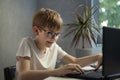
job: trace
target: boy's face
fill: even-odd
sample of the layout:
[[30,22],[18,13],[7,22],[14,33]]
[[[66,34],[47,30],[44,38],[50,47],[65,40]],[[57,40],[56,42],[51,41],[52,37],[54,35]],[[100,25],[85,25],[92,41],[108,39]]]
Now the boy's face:
[[50,47],[53,43],[57,41],[57,40],[60,35],[60,30],[51,30],[46,27],[45,28],[39,27],[38,30],[38,36],[37,34],[39,41],[40,45],[42,45],[46,47]]

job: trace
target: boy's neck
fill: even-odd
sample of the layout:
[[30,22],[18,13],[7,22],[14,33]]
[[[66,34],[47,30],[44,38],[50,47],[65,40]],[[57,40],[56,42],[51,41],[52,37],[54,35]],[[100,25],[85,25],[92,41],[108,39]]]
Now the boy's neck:
[[39,41],[35,39],[34,42],[35,40],[35,44],[38,49],[43,53],[46,53],[46,47],[45,47],[41,45],[40,45]]

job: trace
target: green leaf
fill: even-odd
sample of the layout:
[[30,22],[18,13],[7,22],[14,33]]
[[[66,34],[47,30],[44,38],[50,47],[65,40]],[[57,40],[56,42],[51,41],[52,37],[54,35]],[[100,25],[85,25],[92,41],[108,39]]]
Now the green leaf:
[[[75,19],[76,17],[76,19],[74,23],[67,25],[69,26],[73,26],[67,30],[69,30],[67,34],[65,35],[69,35],[74,32],[74,35],[71,46],[75,46],[74,47],[78,46],[81,39],[82,39],[82,45],[81,43],[83,49],[85,46],[85,40],[87,40],[90,44],[92,48],[92,41],[96,44],[97,44],[95,34],[93,34],[93,30],[96,30],[94,31],[99,32],[99,30],[98,26],[96,22],[92,16],[94,15],[97,10],[96,8],[94,11],[94,6],[90,8],[89,9],[87,5],[84,5],[83,15],[79,14],[81,13],[76,13]],[[91,21],[92,19],[92,23]]]

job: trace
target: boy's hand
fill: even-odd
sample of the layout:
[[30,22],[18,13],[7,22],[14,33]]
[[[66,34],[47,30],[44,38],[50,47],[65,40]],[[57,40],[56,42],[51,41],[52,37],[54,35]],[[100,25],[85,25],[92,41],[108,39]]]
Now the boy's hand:
[[95,71],[96,71],[100,68],[102,64],[99,65],[98,64],[94,70]]
[[100,55],[102,54],[98,55],[98,63],[95,69],[95,71],[99,69],[101,67],[102,63],[102,55]]
[[56,72],[57,76],[63,76],[69,74],[80,74],[84,73],[84,72],[81,67],[80,65],[76,64],[69,64],[65,65],[61,67],[56,69]]

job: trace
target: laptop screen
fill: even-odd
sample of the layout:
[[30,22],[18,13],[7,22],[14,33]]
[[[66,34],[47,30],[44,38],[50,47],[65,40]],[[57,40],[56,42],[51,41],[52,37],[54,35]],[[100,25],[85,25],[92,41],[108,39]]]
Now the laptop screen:
[[120,29],[117,28],[103,27],[103,50],[102,48],[103,52],[103,75],[105,76],[112,75],[116,74],[115,75],[120,73]]

